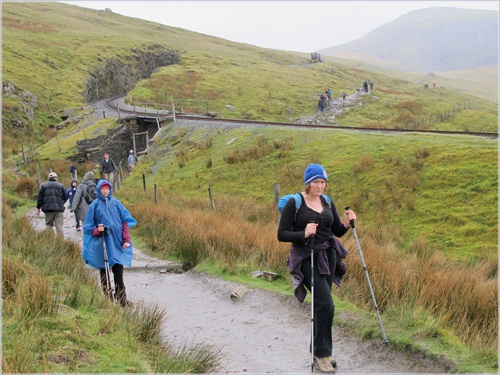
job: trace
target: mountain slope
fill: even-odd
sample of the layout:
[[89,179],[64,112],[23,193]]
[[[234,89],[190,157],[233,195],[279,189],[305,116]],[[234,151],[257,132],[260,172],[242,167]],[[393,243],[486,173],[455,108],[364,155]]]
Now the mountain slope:
[[468,69],[498,64],[498,12],[483,10],[469,10],[454,8],[429,8],[413,11],[400,17],[394,21],[380,27],[355,41],[321,50],[322,54],[353,59],[373,63],[400,70],[425,72],[432,71],[446,71]]

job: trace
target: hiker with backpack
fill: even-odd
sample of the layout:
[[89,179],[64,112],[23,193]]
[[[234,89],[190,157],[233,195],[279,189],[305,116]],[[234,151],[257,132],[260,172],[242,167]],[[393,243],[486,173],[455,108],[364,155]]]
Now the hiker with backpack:
[[[91,267],[100,270],[100,278],[103,291],[114,301],[113,293],[122,307],[128,305],[125,286],[123,279],[124,266],[130,266],[132,261],[132,246],[129,228],[133,227],[137,222],[121,202],[112,196],[112,184],[106,180],[100,180],[97,186],[97,198],[90,206],[84,221],[83,260]],[[114,278],[115,290],[108,294],[111,288],[111,281],[106,274],[106,265],[111,268]],[[106,250],[107,258],[103,257]]]
[[101,165],[101,172],[103,176],[104,179],[110,181],[112,184],[114,181],[114,173],[116,169],[116,167],[114,161],[110,158],[108,153],[105,153]]
[[136,155],[135,155],[133,150],[130,150],[129,153],[128,160],[129,174],[130,176],[138,160]]
[[[85,219],[88,209],[90,205],[96,197],[96,185],[94,181],[94,172],[88,171],[84,176],[83,180],[78,186],[74,196],[73,201],[71,205],[71,211],[74,211],[77,215],[80,221],[82,221]],[[80,222],[76,229],[79,231],[81,230]]]
[[[344,212],[345,221],[342,221],[331,198],[324,194],[328,181],[327,173],[320,164],[309,164],[305,170],[304,175],[305,190],[294,195],[285,196],[286,202],[283,206],[278,229],[278,241],[283,242],[291,242],[290,254],[287,260],[287,265],[293,278],[294,295],[302,304],[307,294],[306,288],[310,291],[313,297],[312,302],[312,319],[314,327],[312,334],[313,338],[311,343],[312,361],[319,372],[326,373],[333,373],[337,363],[332,359],[332,327],[334,315],[334,307],[331,291],[333,282],[340,287],[342,278],[346,271],[346,267],[342,260],[349,254],[336,238],[344,235],[350,227],[350,220],[356,220],[356,215],[351,209]],[[314,258],[311,265],[311,259],[314,254]]]

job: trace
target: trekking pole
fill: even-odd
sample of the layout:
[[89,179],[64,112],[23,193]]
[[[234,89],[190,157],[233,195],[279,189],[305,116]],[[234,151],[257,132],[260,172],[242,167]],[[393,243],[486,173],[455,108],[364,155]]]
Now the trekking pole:
[[310,236],[311,260],[311,373],[314,372],[314,316],[314,239],[314,235]]
[[106,245],[106,241],[105,240],[108,233],[109,235],[109,229],[106,227],[104,227],[104,231],[102,232],[103,246],[104,261],[105,265],[106,283],[106,292],[111,299],[113,303],[116,302],[116,299],[114,291],[114,285],[112,285],[111,272],[110,270],[108,257]]
[[[362,263],[364,271],[368,284],[371,295],[372,300],[376,311],[380,327],[385,344],[388,345],[389,341],[387,340],[385,332],[379,311],[379,310],[373,290],[372,286],[367,269],[366,265],[361,248],[358,237],[356,232],[354,220],[350,220],[350,223],[357,246]],[[348,205],[344,210],[349,210],[350,208]]]

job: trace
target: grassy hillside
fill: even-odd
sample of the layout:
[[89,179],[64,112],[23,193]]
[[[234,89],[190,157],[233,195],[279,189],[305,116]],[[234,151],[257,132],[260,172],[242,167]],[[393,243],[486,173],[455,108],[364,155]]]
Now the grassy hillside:
[[345,54],[345,58],[338,57],[324,56],[325,60],[348,65],[370,72],[379,72],[406,81],[412,82],[417,86],[422,87],[427,83],[431,88],[433,83],[438,87],[445,88],[449,90],[472,95],[484,100],[494,103],[498,103],[498,65],[493,66],[456,71],[441,72],[437,71],[428,72],[425,74],[412,73],[390,68],[383,60],[377,59],[367,55],[351,54]]
[[[339,123],[351,126],[374,125],[380,127],[405,127],[416,122],[424,122],[419,127],[485,131],[491,131],[497,128],[497,109],[494,103],[479,101],[475,97],[442,88],[437,97],[421,90],[422,84],[406,81],[373,71],[369,72],[337,63],[309,64],[307,58],[294,54],[255,47],[102,11],[91,10],[59,3],[4,3],[2,10],[3,53],[2,58],[2,83],[12,82],[18,91],[27,91],[35,96],[36,104],[32,114],[26,108],[26,98],[3,93],[3,157],[20,152],[19,141],[39,143],[55,135],[46,130],[61,122],[62,110],[86,105],[83,94],[90,73],[102,68],[110,58],[126,62],[128,55],[158,45],[181,53],[181,64],[158,69],[152,78],[140,82],[128,97],[129,102],[167,103],[171,98],[209,100],[209,110],[237,118],[293,121],[301,116],[315,113],[318,95],[328,86],[332,88],[334,97],[338,97],[344,90],[351,95],[367,78],[375,83],[374,100],[368,101],[361,107],[345,113]],[[472,114],[459,112],[444,123],[437,124],[426,120],[459,107],[463,102],[472,104]],[[415,101],[420,103],[409,110],[402,111],[400,102]],[[227,105],[235,106],[234,113],[227,110]]]
[[[282,194],[300,190],[304,167],[311,162],[322,163],[331,174],[329,190],[340,212],[348,204],[358,213],[360,238],[367,251],[384,315],[394,320],[393,332],[400,329],[409,335],[394,345],[424,348],[433,343],[433,353],[445,353],[458,362],[464,371],[491,372],[497,365],[496,347],[498,322],[497,250],[498,216],[498,140],[462,136],[390,135],[309,129],[296,130],[268,128],[194,127],[180,124],[164,128],[130,178],[125,179],[116,196],[126,202],[141,223],[135,234],[143,236],[146,246],[160,256],[177,257],[201,264],[214,261],[230,274],[245,274],[255,266],[268,266],[284,274],[287,246],[276,242],[277,211],[273,201],[273,183],[280,183]],[[157,44],[181,52],[181,64],[160,68],[149,78],[139,82],[126,99],[135,103],[163,103],[173,99],[209,100],[209,110],[237,118],[289,121],[316,112],[316,95],[330,85],[336,97],[344,90],[352,93],[367,78],[375,83],[374,91],[364,96],[361,103],[336,117],[340,126],[402,127],[415,126],[431,129],[497,131],[498,119],[497,105],[441,84],[435,89],[423,89],[423,82],[337,62],[309,64],[307,57],[250,46],[102,11],[95,11],[57,3],[4,3],[3,8],[3,83],[12,82],[18,90],[31,92],[38,100],[32,117],[22,97],[3,93],[3,205],[14,210],[32,206],[37,192],[35,178],[38,167],[44,177],[50,168],[65,177],[71,163],[66,159],[76,152],[76,141],[83,138],[80,125],[93,137],[116,125],[111,119],[97,121],[86,107],[83,94],[88,76],[112,57],[125,62],[131,53]],[[342,301],[372,311],[358,262],[351,256],[350,287],[338,295]],[[56,132],[63,110],[69,108],[85,117]],[[33,144],[35,163],[17,165],[21,145]],[[216,202],[217,212],[211,212],[207,190],[211,186]],[[152,183],[158,184],[160,203],[152,203]],[[358,332],[364,337],[374,337],[373,328],[365,327]],[[439,114],[454,112],[443,122],[435,120]],[[148,190],[142,193],[142,173],[147,178]],[[353,255],[356,251],[352,238],[345,239]],[[92,166],[79,165],[79,176]]]
[[[497,319],[498,203],[497,141],[489,139],[449,136],[381,135],[344,131],[276,129],[193,126],[179,124],[164,130],[155,143],[150,155],[139,163],[132,177],[123,181],[120,197],[133,205],[133,212],[143,224],[138,230],[150,248],[159,256],[175,257],[197,264],[215,262],[230,275],[246,275],[256,269],[267,269],[286,275],[285,262],[289,246],[276,242],[277,211],[273,201],[273,185],[279,182],[282,194],[300,191],[304,167],[310,162],[322,163],[330,173],[329,191],[340,213],[347,204],[356,211],[359,219],[357,229],[385,321],[390,321],[390,339],[395,346],[432,349],[452,359],[462,371],[492,371],[496,362],[496,323]],[[337,293],[339,297],[371,312],[372,307],[351,234],[342,239],[352,254],[347,260],[350,273],[345,286]],[[376,326],[342,321],[366,337],[377,337]],[[216,212],[211,211],[208,193],[209,186],[215,199]],[[474,348],[471,353],[463,352],[458,341]],[[153,183],[158,190],[158,203],[153,205]],[[147,178],[147,192],[142,192],[142,172]],[[393,337],[397,330],[402,336]]]

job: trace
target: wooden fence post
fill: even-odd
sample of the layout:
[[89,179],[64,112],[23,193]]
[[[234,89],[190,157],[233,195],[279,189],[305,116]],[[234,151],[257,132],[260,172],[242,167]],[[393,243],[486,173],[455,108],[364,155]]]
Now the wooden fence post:
[[145,174],[142,174],[143,184],[143,188],[145,192],[146,190],[146,183]]
[[215,210],[215,205],[212,194],[211,188],[209,187],[208,189],[210,201],[212,209]]
[[82,125],[80,125],[80,127],[83,133],[85,141],[86,139],[87,141],[87,137],[84,129]]
[[56,128],[56,138],[59,152],[62,152],[59,141],[58,135],[58,131]]
[[155,182],[154,187],[154,202],[157,203],[157,186]]
[[276,207],[278,204],[279,199],[280,195],[280,185],[279,183],[275,183],[274,186],[274,202]]

